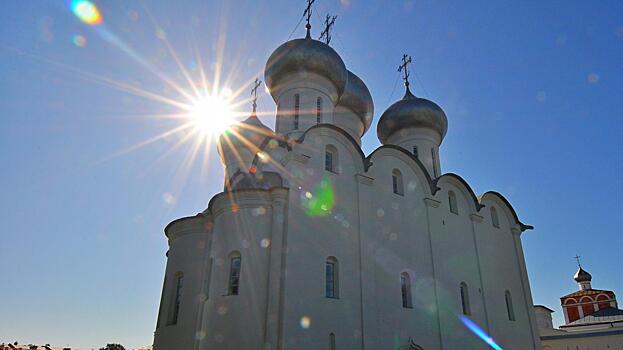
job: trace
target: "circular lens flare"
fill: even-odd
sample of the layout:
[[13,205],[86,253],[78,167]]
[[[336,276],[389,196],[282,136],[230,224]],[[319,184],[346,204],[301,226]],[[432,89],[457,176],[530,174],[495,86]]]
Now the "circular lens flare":
[[101,24],[103,20],[100,12],[96,5],[90,1],[84,0],[73,0],[71,3],[71,8],[74,14],[82,21],[90,25],[97,25]]
[[189,116],[197,131],[199,131],[201,135],[206,137],[219,135],[226,131],[233,121],[233,114],[231,108],[230,101],[221,94],[215,94],[213,95],[206,95],[202,96],[195,101],[189,112]]

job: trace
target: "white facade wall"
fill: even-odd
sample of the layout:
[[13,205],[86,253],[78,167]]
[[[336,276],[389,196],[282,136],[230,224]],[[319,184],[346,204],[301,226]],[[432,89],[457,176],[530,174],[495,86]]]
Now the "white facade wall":
[[[417,163],[408,151],[386,146],[376,150],[369,158],[367,168],[357,147],[337,128],[320,126],[308,131],[300,144],[294,143],[290,152],[280,148],[265,151],[280,158],[285,169],[281,173],[290,189],[257,190],[249,189],[216,195],[208,211],[211,217],[206,229],[172,238],[166,277],[183,270],[185,277],[184,294],[178,324],[157,328],[155,349],[329,349],[329,333],[335,334],[336,349],[382,349],[406,345],[409,339],[426,349],[487,349],[487,345],[464,326],[458,318],[461,314],[460,283],[466,283],[469,290],[470,318],[489,334],[505,349],[538,349],[539,344],[519,236],[518,224],[504,201],[495,195],[485,195],[478,204],[470,190],[456,175],[445,175],[438,180],[434,194],[425,168]],[[306,192],[317,195],[322,180],[331,186],[335,202],[325,215],[312,215],[306,206]],[[325,262],[328,257],[337,257],[339,269],[339,299],[325,298]],[[240,295],[226,295],[230,253],[240,252],[242,259]],[[410,274],[413,308],[402,308],[400,276],[403,271]],[[331,144],[338,152],[337,173],[324,170],[324,149]],[[403,177],[403,195],[392,193],[392,169],[398,169]],[[511,292],[515,321],[509,320],[505,300],[506,290]],[[448,191],[453,191],[457,197],[458,215],[449,211]],[[500,228],[492,227],[489,209],[492,205],[497,208]],[[169,287],[164,288],[163,307],[171,300]],[[268,239],[272,243],[266,248],[261,242]]]

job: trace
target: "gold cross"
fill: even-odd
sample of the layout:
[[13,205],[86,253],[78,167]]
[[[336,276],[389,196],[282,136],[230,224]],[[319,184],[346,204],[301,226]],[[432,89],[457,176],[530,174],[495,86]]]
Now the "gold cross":
[[257,102],[257,90],[260,85],[263,82],[256,78],[254,82],[254,85],[252,89],[251,90],[252,102],[253,108],[253,112],[256,112]]
[[328,46],[331,40],[331,28],[335,23],[337,16],[331,16],[327,13],[325,20],[325,28],[322,32],[320,38],[322,41],[323,37],[325,38],[325,42]]

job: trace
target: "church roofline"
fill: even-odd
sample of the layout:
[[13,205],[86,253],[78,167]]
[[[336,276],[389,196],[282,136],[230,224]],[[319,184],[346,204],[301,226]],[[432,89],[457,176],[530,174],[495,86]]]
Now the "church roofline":
[[[283,139],[267,136],[263,142],[258,146],[259,151],[263,151],[271,139],[275,139],[279,140],[279,146],[291,151],[290,142],[302,143],[305,139],[308,133],[319,128],[327,128],[337,132],[345,137],[349,141],[360,156],[363,165],[364,173],[367,173],[369,168],[373,165],[372,158],[374,154],[383,149],[392,149],[400,152],[407,156],[421,169],[425,176],[429,186],[430,194],[434,196],[440,188],[437,185],[440,180],[445,177],[453,178],[463,184],[470,194],[475,206],[477,213],[485,206],[481,201],[482,198],[488,195],[496,196],[508,207],[516,223],[522,232],[528,230],[534,229],[533,225],[527,225],[521,222],[515,210],[508,200],[498,192],[494,191],[488,191],[479,196],[477,196],[469,184],[460,175],[453,173],[448,173],[441,175],[438,179],[433,179],[419,159],[403,148],[398,146],[389,144],[380,146],[373,151],[366,157],[361,147],[350,134],[341,128],[332,124],[324,123],[320,123],[309,128],[298,138],[294,140]],[[252,162],[252,166],[257,166],[260,157],[256,154]]]
[[489,195],[497,196],[510,210],[513,217],[516,222],[520,227],[522,232],[528,230],[533,230],[535,226],[525,224],[521,222],[514,208],[510,203],[503,195],[496,191],[488,191],[484,193],[479,197],[481,199],[486,196]]
[[469,194],[473,201],[474,207],[475,205],[476,212],[479,212],[485,205],[481,204],[478,198],[473,190],[466,180],[463,179],[460,175],[453,173],[445,173],[435,180],[435,184],[438,184],[442,179],[446,178],[450,178],[454,179],[458,181],[467,189]]

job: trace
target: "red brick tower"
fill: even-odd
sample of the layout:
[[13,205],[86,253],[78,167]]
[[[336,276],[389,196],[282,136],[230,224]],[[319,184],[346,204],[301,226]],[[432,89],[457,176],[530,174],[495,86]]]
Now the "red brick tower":
[[606,290],[592,289],[591,284],[592,276],[580,266],[574,277],[579,286],[579,290],[570,294],[564,296],[560,298],[565,317],[566,325],[577,320],[593,314],[601,310],[612,308],[616,309],[618,307],[615,294],[611,291]]

